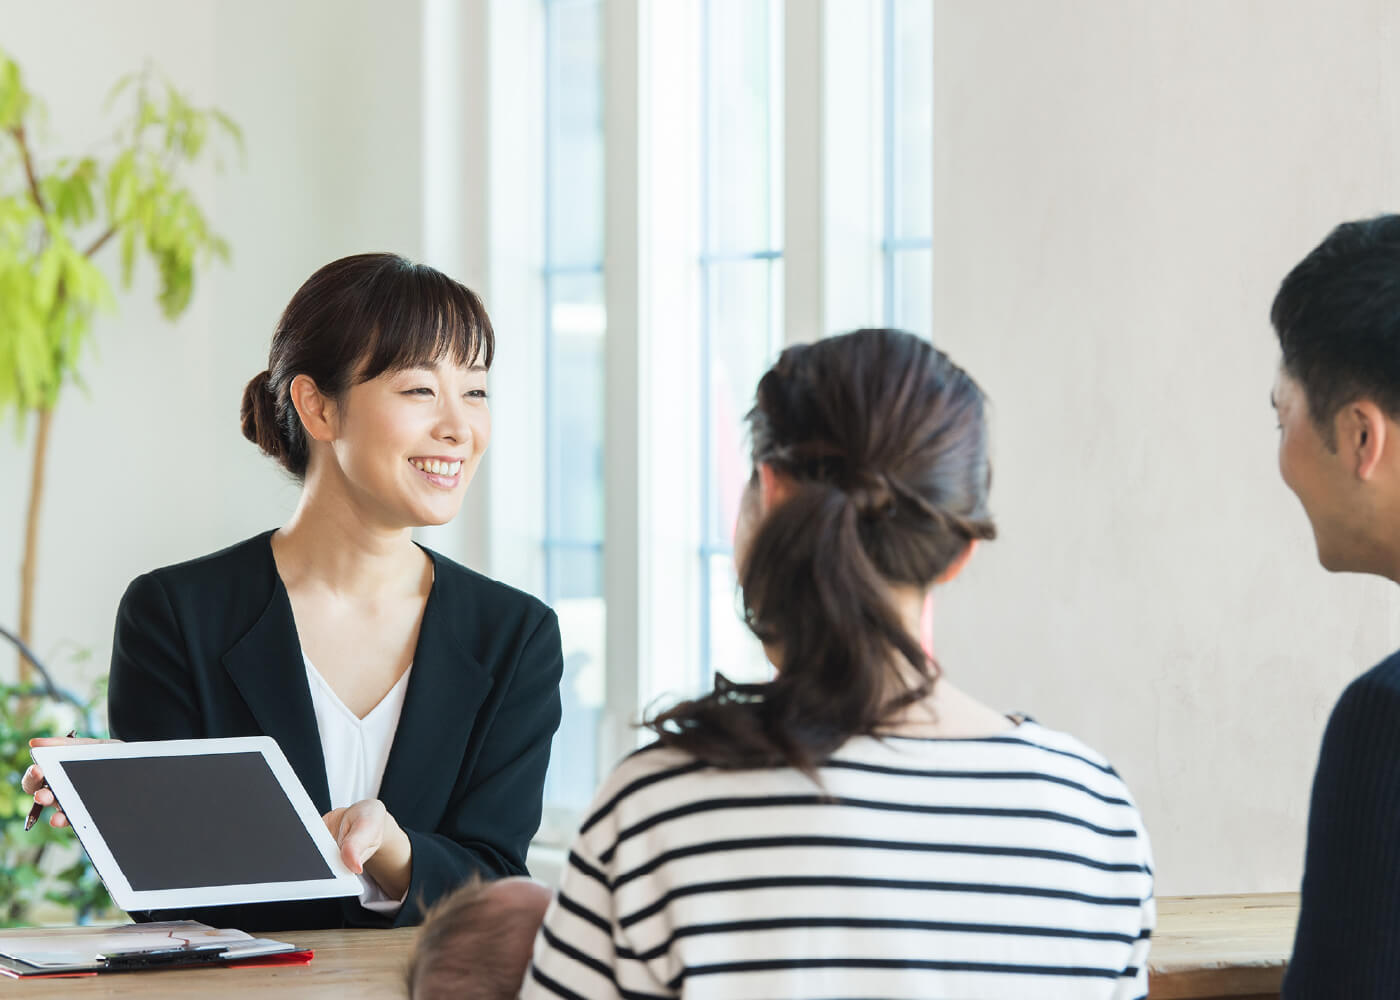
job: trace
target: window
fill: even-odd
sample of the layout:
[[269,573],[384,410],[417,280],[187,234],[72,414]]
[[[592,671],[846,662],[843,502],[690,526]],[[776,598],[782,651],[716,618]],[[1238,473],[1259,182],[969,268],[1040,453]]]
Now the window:
[[736,583],[732,565],[732,532],[750,465],[743,424],[758,378],[771,363],[783,336],[782,188],[783,0],[705,0],[701,10],[700,339],[701,518],[700,533],[700,690],[718,670],[733,679],[762,679],[769,671],[760,647],[736,612]]
[[546,783],[541,845],[567,843],[602,777],[640,739],[639,716],[709,689],[716,671],[736,680],[766,680],[772,669],[740,616],[732,560],[733,528],[751,469],[744,421],[758,380],[784,344],[855,326],[888,323],[928,334],[931,309],[931,6],[927,0],[872,0],[856,5],[755,0],[537,0],[492,6],[479,17],[490,40],[488,193],[490,309],[514,339],[495,384],[498,422],[484,532],[491,573],[541,595],[559,614],[565,654],[562,719]]
[[555,739],[544,799],[553,808],[580,810],[588,804],[599,777],[598,726],[605,699],[603,569],[603,393],[605,314],[603,299],[603,150],[601,54],[601,0],[544,0],[544,223],[542,272],[545,487],[543,538],[544,600],[558,612],[564,645],[563,718]]
[[927,0],[884,0],[883,50],[884,169],[883,280],[884,324],[928,336],[932,334],[932,61],[929,54],[933,32],[933,4]]

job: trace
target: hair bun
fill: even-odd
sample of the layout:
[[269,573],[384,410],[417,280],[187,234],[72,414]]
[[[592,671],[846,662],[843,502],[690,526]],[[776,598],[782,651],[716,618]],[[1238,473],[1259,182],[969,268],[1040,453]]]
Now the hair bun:
[[240,408],[241,429],[244,436],[271,457],[280,459],[286,448],[278,427],[276,400],[270,385],[270,371],[264,370],[252,378],[245,387]]

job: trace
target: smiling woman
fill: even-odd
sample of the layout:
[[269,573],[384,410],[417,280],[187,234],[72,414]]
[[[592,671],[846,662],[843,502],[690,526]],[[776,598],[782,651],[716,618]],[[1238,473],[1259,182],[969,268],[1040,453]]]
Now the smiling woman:
[[[298,507],[286,525],[205,557],[145,574],[132,583],[118,608],[108,711],[113,735],[129,740],[268,735],[276,738],[365,887],[359,899],[270,904],[181,913],[212,924],[258,930],[417,923],[427,905],[475,874],[491,878],[525,873],[525,851],[537,827],[551,740],[559,721],[560,638],[555,614],[539,601],[414,544],[410,531],[454,518],[491,435],[486,383],[495,337],[481,303],[471,291],[434,269],[387,254],[363,254],[322,267],[292,296],[274,335],[267,369],[248,382],[242,405],[243,433],[304,484]],[[53,801],[33,768],[23,782],[43,805]]]

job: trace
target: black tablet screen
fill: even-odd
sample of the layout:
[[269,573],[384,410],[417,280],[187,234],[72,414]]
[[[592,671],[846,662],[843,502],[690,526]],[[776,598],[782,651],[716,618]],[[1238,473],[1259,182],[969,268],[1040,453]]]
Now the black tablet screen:
[[66,761],[62,766],[133,890],[163,890],[329,878],[334,877],[260,752],[240,752],[168,757],[137,757]]

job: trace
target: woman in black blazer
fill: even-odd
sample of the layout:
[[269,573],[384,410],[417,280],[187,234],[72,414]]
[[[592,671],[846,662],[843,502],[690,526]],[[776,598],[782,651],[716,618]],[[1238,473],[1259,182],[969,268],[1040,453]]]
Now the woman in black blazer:
[[[287,525],[208,556],[145,574],[131,583],[118,610],[109,691],[112,735],[126,741],[264,735],[275,738],[339,842],[347,864],[373,881],[383,906],[369,910],[354,898],[227,907],[161,914],[260,931],[418,923],[425,907],[476,873],[488,878],[526,873],[525,852],[537,827],[551,740],[560,719],[561,646],[556,616],[539,601],[414,544],[410,528],[452,518],[490,435],[484,378],[494,350],[490,323],[473,293],[434,270],[388,254],[364,254],[322,267],[292,298],[274,338],[268,370],[250,381],[243,403],[243,432],[305,483],[299,507]],[[355,802],[333,802],[310,680],[312,664],[342,705],[362,720],[408,677],[377,797]],[[24,787],[34,792],[43,776],[31,768]],[[35,801],[51,804],[51,793],[39,788]]]

